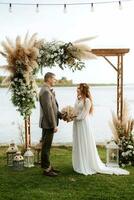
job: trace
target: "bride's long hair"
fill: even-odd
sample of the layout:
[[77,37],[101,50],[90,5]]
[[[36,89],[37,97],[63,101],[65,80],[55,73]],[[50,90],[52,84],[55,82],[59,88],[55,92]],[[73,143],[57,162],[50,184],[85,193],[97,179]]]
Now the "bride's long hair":
[[85,99],[88,98],[90,99],[91,105],[89,112],[91,115],[93,112],[93,101],[90,91],[88,84],[84,83],[80,83],[78,87],[80,90],[81,94],[84,99],[84,103],[85,101]]

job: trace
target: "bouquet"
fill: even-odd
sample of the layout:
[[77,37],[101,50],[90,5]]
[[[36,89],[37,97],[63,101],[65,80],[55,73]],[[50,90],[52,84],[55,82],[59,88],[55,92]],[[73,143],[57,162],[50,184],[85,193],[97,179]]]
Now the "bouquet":
[[61,111],[63,118],[63,120],[68,122],[73,121],[73,119],[77,116],[75,111],[73,107],[69,106],[65,106],[67,107],[64,107]]

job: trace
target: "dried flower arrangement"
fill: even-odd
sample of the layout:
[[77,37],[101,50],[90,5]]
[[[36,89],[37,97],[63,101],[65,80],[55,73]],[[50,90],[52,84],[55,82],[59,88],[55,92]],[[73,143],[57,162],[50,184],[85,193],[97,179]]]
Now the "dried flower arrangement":
[[74,120],[73,119],[76,117],[76,113],[73,107],[69,106],[64,107],[61,111],[61,112],[64,117],[64,119],[63,117],[64,121],[70,122]]
[[129,118],[128,106],[126,102],[127,101],[124,101],[123,106],[123,110],[122,121],[119,120],[113,112],[112,115],[112,123],[110,123],[110,127],[111,127],[114,138],[114,139],[119,146],[119,163],[121,166],[128,165],[134,165],[134,138],[133,134],[134,124],[134,118],[133,120],[130,116]]

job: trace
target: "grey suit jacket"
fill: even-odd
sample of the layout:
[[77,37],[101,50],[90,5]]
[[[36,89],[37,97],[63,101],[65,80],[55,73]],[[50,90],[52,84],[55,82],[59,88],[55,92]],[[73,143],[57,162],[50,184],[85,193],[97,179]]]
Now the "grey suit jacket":
[[58,105],[54,95],[51,91],[50,88],[47,84],[44,84],[40,91],[39,95],[40,109],[40,114],[39,127],[45,129],[51,129],[57,127],[58,123]]

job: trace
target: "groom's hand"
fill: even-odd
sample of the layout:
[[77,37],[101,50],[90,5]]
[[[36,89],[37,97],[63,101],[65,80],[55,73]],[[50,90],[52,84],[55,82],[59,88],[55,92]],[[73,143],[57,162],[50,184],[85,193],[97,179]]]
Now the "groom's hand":
[[59,119],[63,119],[63,116],[62,118],[63,114],[62,113],[58,111],[58,117]]
[[67,118],[67,113],[62,113],[62,118],[65,122]]
[[58,129],[56,126],[54,129],[54,133],[55,133],[59,130]]

